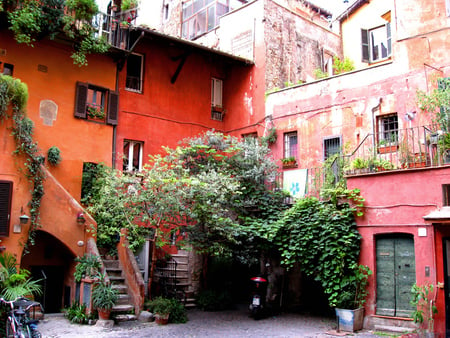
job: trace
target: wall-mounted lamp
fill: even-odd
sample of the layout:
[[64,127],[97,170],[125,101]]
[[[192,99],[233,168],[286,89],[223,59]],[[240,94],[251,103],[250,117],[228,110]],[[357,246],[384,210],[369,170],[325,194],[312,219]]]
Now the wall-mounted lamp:
[[84,225],[86,221],[86,220],[83,213],[81,212],[80,211],[77,215],[77,221],[78,225]]
[[24,225],[27,224],[30,218],[28,215],[24,214],[23,214],[19,217],[20,221],[20,224]]

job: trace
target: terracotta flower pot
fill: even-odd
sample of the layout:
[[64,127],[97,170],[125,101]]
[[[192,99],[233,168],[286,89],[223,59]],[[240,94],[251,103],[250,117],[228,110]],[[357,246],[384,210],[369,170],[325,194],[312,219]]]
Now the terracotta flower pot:
[[160,314],[156,313],[155,316],[155,322],[159,325],[164,325],[168,324],[169,316],[169,314]]
[[109,320],[111,312],[111,309],[97,309],[99,317],[99,319],[105,320]]

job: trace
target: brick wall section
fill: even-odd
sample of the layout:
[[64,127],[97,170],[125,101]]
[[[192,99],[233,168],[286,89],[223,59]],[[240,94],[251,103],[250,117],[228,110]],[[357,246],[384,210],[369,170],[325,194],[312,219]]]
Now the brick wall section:
[[133,253],[129,248],[129,244],[126,235],[126,230],[122,228],[122,235],[120,241],[117,246],[119,260],[124,274],[126,283],[128,287],[128,293],[130,296],[135,308],[135,313],[138,315],[143,308],[145,293],[145,285],[139,268]]
[[340,45],[340,37],[312,21],[299,15],[280,5],[272,1],[266,1],[265,6],[265,45],[267,46],[266,53],[266,91],[276,87],[284,89],[286,81],[296,85],[300,81],[310,81],[314,79],[314,70],[321,67],[322,49],[339,56],[343,55]]

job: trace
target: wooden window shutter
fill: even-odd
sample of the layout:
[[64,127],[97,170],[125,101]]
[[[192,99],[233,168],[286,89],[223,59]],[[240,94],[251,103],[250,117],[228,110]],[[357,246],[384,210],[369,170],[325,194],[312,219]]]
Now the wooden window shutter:
[[362,62],[369,62],[369,37],[368,30],[364,29],[361,29],[361,34],[362,52]]
[[387,41],[388,55],[390,56],[392,53],[392,46],[391,29],[391,23],[389,22],[387,23],[386,24]]
[[10,221],[10,217],[12,197],[12,182],[8,181],[0,181],[0,237],[7,237],[9,234]]
[[118,92],[110,92],[109,95],[108,110],[107,119],[107,123],[113,125],[117,125],[118,123],[118,115],[119,105],[118,107],[119,101],[119,96]]
[[88,85],[85,83],[77,82],[76,93],[75,109],[74,116],[78,118],[86,118],[86,107],[88,91]]

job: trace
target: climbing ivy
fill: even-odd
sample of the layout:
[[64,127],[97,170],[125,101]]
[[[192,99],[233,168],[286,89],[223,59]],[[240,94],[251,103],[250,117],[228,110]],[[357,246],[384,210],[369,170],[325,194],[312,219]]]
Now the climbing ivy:
[[268,227],[259,229],[261,233],[278,248],[281,254],[283,264],[289,268],[296,263],[300,263],[302,272],[315,278],[322,286],[325,293],[328,297],[330,306],[340,305],[342,301],[341,296],[345,291],[349,294],[354,294],[352,281],[359,270],[358,263],[361,236],[357,230],[352,207],[347,204],[338,206],[328,201],[321,201],[311,196],[298,201],[294,206],[285,212],[279,220],[273,223]]
[[[29,203],[31,223],[26,242],[24,244],[25,254],[29,245],[34,245],[35,232],[40,226],[40,210],[41,200],[44,194],[44,190],[43,183],[45,178],[45,174],[42,167],[45,158],[41,154],[36,142],[33,139],[33,133],[34,125],[31,119],[26,116],[26,105],[28,98],[28,89],[25,83],[19,80],[6,75],[0,75],[0,120],[4,120],[12,117],[13,123],[11,130],[16,143],[15,155],[26,155],[26,160],[24,164],[26,170],[25,174],[33,188],[31,192],[31,199]],[[11,116],[8,115],[8,108],[11,107]]]

